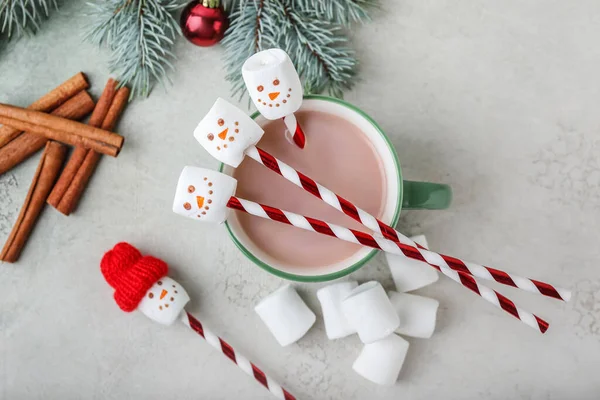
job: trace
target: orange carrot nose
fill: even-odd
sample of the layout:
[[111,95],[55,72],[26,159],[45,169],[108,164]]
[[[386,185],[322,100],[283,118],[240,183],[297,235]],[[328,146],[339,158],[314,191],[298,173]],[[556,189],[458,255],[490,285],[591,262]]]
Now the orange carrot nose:
[[198,208],[202,208],[204,203],[205,198],[201,196],[196,196],[196,197]]
[[160,299],[162,300],[168,293],[167,290],[165,290],[163,289],[160,295]]
[[269,97],[271,100],[275,100],[278,96],[281,93],[279,92],[271,92],[273,93],[269,93]]
[[227,136],[228,128],[226,128],[226,129],[222,131],[222,132],[218,134],[218,137],[223,140],[225,140],[226,136]]

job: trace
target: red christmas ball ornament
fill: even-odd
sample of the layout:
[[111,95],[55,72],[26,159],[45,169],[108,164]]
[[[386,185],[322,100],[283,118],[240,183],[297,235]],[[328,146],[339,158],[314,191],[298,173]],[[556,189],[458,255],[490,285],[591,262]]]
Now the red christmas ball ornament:
[[217,43],[222,39],[229,24],[229,20],[227,14],[218,0],[196,0],[189,3],[181,13],[180,24],[183,34],[189,41],[198,46],[207,47],[212,46]]

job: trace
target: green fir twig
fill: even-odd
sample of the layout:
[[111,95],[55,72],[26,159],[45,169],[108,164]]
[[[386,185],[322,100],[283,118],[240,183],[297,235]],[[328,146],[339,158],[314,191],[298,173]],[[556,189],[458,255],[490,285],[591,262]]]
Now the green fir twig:
[[290,0],[278,0],[287,25],[289,29],[282,33],[279,42],[284,44],[283,48],[295,61],[299,75],[304,78],[305,93],[319,93],[327,90],[331,96],[343,97],[343,90],[351,88],[353,84],[353,77],[356,73],[357,61],[353,51],[346,45],[347,39],[342,33],[340,27],[319,19],[307,18],[302,14],[294,12]]
[[323,19],[347,27],[354,23],[364,23],[370,21],[370,17],[368,13],[368,9],[378,7],[377,0],[328,0],[324,1],[306,0],[293,0],[291,5],[298,8],[308,15],[316,18]]
[[155,83],[164,83],[169,80],[168,72],[174,69],[171,62],[175,57],[171,50],[175,39],[181,32],[173,13],[184,5],[183,0],[101,0],[95,3],[88,3],[90,7],[91,27],[84,38],[95,44],[108,48],[111,52],[109,60],[109,69],[122,84],[131,87],[131,98],[138,97],[145,97],[149,95]]
[[256,52],[273,47],[280,47],[289,54],[303,80],[306,93],[318,93],[326,91],[333,96],[342,97],[343,90],[351,88],[358,64],[353,51],[348,45],[348,41],[343,28],[352,22],[368,22],[367,8],[374,5],[377,0],[333,0],[329,1],[307,0],[244,0],[234,7],[230,16],[231,24],[223,43],[225,49],[226,79],[231,82],[233,94],[242,97],[246,92],[241,73],[241,68],[245,60]]
[[52,8],[57,8],[57,4],[55,0],[0,0],[0,34],[8,40],[20,37],[27,34],[34,34],[39,30],[41,21],[47,17]]
[[263,50],[263,25],[265,8],[265,4],[269,0],[259,0],[257,1],[243,1],[234,7],[229,17],[231,21],[235,21],[228,30],[226,35],[222,43],[226,50],[224,58],[227,72],[226,79],[232,83],[232,94],[241,98],[245,92],[245,87],[241,75],[242,65],[248,57],[256,52]]

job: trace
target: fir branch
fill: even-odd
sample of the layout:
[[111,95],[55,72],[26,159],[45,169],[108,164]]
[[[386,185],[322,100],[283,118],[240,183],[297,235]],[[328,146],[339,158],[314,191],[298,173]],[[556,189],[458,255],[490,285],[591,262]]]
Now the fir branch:
[[12,38],[18,38],[26,34],[34,34],[39,30],[40,24],[44,18],[48,17],[51,8],[57,8],[57,4],[55,0],[0,0],[0,33],[6,36],[9,40]]
[[0,62],[1,62],[4,55],[4,50],[8,43],[8,41],[7,37],[6,37],[1,34],[0,35]]
[[346,27],[350,26],[352,22],[363,23],[370,21],[368,10],[370,8],[374,8],[378,6],[378,0],[328,0],[324,1],[304,0],[292,0],[292,7],[296,7],[314,18],[325,19],[329,21]]
[[221,0],[220,2],[223,7],[227,12],[231,12],[239,3],[243,3],[249,0]]
[[257,1],[243,1],[234,8],[229,17],[232,22],[222,43],[226,51],[224,58],[227,70],[226,79],[232,83],[232,94],[241,98],[244,96],[246,89],[241,74],[242,66],[246,59],[256,52],[263,50],[263,36],[265,12],[265,0]]
[[[289,54],[303,80],[306,93],[319,93],[327,90],[331,96],[342,97],[343,90],[351,87],[356,73],[357,61],[352,50],[348,46],[347,40],[340,25],[315,16],[324,2],[312,2],[320,4],[310,12],[304,12],[297,5],[298,0],[261,0],[259,1],[243,1],[235,8],[230,16],[232,23],[223,42],[226,52],[224,60],[227,67],[226,79],[232,83],[233,94],[242,97],[246,92],[241,73],[241,68],[245,60],[253,54],[267,48],[280,47]],[[353,0],[357,7],[367,3],[371,4],[375,0]],[[346,15],[350,18],[363,15],[355,12],[350,12]],[[340,5],[352,0],[334,0]],[[338,9],[335,15],[341,15]]]
[[327,90],[331,96],[343,97],[343,90],[351,88],[356,71],[357,61],[352,50],[346,46],[347,41],[346,37],[342,35],[341,28],[326,21],[301,13],[294,12],[290,0],[278,0],[289,29],[281,33],[281,42],[285,50],[295,62],[299,75],[304,78],[305,93],[319,93]]
[[96,3],[90,3],[92,22],[91,28],[86,35],[86,39],[95,44],[107,47],[111,52],[109,60],[109,69],[123,85],[131,86],[131,98],[139,96],[144,97],[148,96],[156,82],[164,84],[165,80],[169,81],[168,72],[174,69],[171,60],[175,58],[171,50],[175,39],[180,33],[179,25],[175,19],[173,13],[185,4],[181,0],[101,0]]

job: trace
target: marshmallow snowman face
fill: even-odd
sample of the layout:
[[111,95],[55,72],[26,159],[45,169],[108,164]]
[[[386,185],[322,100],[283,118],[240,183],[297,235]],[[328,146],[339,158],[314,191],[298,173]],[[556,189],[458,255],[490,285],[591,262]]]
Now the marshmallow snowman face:
[[194,136],[203,147],[214,157],[218,160],[230,166],[237,167],[242,162],[245,155],[244,153],[247,148],[256,144],[261,138],[264,133],[263,129],[251,118],[241,110],[223,99],[218,98],[210,110],[200,122],[194,132]]
[[156,282],[147,292],[138,306],[138,310],[154,321],[166,325],[171,325],[178,317],[190,299],[184,288],[171,278],[165,276]]
[[287,53],[280,49],[275,48],[259,52],[247,59],[242,68],[242,75],[251,98],[259,111],[266,119],[273,120],[292,114],[300,108],[302,101],[302,86],[297,72]]
[[222,223],[227,219],[229,210],[227,206],[230,197],[234,195],[237,185],[237,180],[225,174],[208,169],[186,166],[181,173],[176,190],[173,206],[173,211],[178,214],[201,221]]

